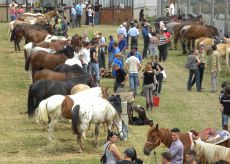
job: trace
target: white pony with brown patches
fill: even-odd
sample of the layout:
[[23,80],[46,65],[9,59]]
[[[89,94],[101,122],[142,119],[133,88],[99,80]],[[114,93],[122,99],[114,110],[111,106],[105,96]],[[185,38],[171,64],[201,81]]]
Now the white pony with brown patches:
[[228,162],[230,162],[230,148],[228,148],[221,146],[208,143],[204,142],[200,139],[196,140],[195,140],[191,147],[192,150],[196,151],[197,155],[205,158],[208,163],[215,163],[221,160]]

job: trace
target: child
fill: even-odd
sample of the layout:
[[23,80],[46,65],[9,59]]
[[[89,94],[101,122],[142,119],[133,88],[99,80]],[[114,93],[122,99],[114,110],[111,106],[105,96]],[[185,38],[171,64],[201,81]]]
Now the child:
[[145,67],[145,70],[143,75],[144,91],[145,96],[146,100],[146,109],[148,110],[152,109],[154,105],[153,103],[152,94],[154,88],[155,90],[154,81],[154,76],[155,74],[152,69],[152,65],[151,63],[147,63]]

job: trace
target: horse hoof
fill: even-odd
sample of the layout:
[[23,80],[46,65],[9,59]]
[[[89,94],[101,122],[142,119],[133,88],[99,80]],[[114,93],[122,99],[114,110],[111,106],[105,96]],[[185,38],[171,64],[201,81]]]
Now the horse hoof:
[[80,153],[82,153],[82,149],[80,147],[77,152]]

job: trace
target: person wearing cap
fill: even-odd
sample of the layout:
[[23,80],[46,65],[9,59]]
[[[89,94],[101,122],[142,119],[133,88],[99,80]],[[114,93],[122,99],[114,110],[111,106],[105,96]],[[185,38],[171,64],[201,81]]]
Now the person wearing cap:
[[142,57],[139,51],[138,50],[137,46],[133,46],[131,50],[132,51],[128,53],[127,58],[131,57],[131,54],[135,54],[133,55],[138,58],[141,64],[142,62]]
[[[206,59],[207,61],[206,56],[205,45],[203,43],[202,41],[199,47],[198,53],[198,57],[200,61],[199,65],[198,66],[199,76],[201,90],[202,88],[203,90],[202,86],[203,76],[205,69]],[[195,83],[196,79],[193,79],[192,84],[193,86]]]
[[117,164],[115,163],[119,160],[121,160],[121,156],[119,151],[116,145],[114,144],[117,142],[118,138],[118,134],[112,131],[108,133],[107,140],[105,144],[104,145],[104,151],[106,155],[106,164]]
[[113,69],[115,72],[115,78],[114,89],[114,93],[121,91],[125,84],[128,79],[128,76],[124,69],[121,67],[119,63],[114,63],[113,65]]
[[171,129],[171,137],[173,142],[172,143],[170,147],[169,152],[170,152],[172,156],[172,160],[171,163],[174,164],[183,164],[183,157],[184,147],[182,143],[179,138],[180,134],[180,129],[176,128],[172,128],[174,129]]
[[150,40],[149,35],[149,31],[148,26],[144,23],[142,23],[142,32],[144,43],[143,52],[142,57],[143,59],[147,57],[147,53],[149,42],[149,38]]
[[129,29],[128,34],[131,38],[131,43],[130,48],[131,50],[133,46],[135,46],[133,45],[138,46],[138,40],[139,32],[135,25],[133,24],[135,23],[131,24],[131,28]]
[[116,164],[135,164],[133,160],[132,162],[132,158],[133,158],[135,154],[134,155],[134,150],[131,148],[126,148],[124,152],[124,159],[116,162]]
[[131,53],[131,55],[128,59],[127,57],[125,68],[126,66],[126,69],[129,74],[129,81],[130,89],[134,94],[135,95],[137,94],[138,82],[139,82],[138,77],[138,71],[140,70],[141,66],[139,59],[137,57],[136,58],[134,53]]

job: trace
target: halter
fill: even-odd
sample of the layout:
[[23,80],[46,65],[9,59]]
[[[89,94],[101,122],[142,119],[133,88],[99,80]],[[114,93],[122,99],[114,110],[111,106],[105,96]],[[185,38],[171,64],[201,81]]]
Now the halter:
[[159,140],[160,142],[160,138],[158,138],[155,143],[149,142],[151,141],[146,141],[147,144],[154,145],[155,146],[158,142]]
[[[118,135],[120,139],[121,140],[122,140],[127,137],[128,137],[128,133],[128,129],[124,122],[121,118],[120,116],[120,118],[122,122],[122,128],[120,132],[119,131]],[[120,135],[122,132],[124,136],[122,138]],[[125,135],[125,131],[126,133],[127,135]]]

